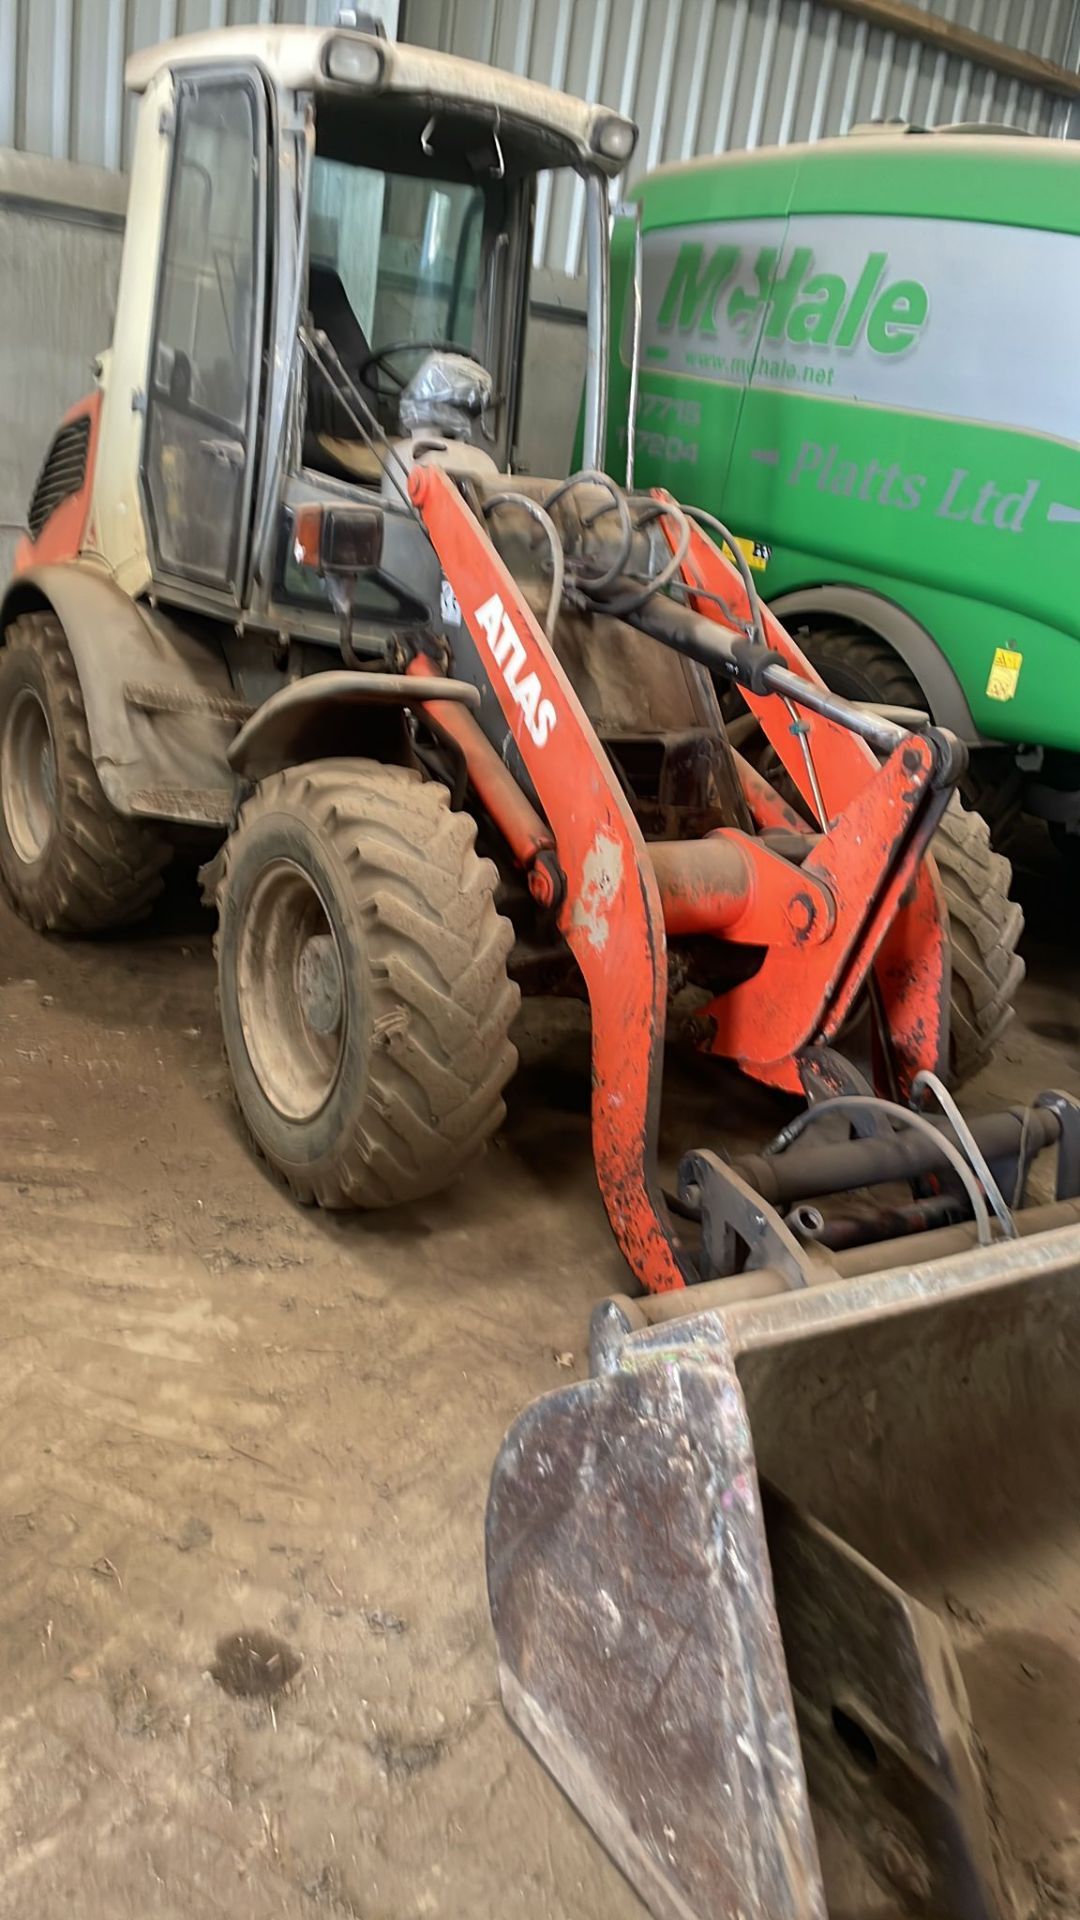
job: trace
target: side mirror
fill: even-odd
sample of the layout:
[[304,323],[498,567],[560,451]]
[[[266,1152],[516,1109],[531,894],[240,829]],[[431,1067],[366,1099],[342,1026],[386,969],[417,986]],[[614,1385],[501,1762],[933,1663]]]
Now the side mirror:
[[326,580],[331,602],[342,623],[341,650],[348,665],[357,668],[363,665],[352,648],[353,602],[357,577],[378,565],[382,553],[384,524],[381,511],[361,505],[316,503],[297,507],[293,513],[293,555],[298,565],[315,570]]
[[381,511],[365,506],[316,503],[295,508],[293,515],[293,552],[297,564],[318,572],[329,580],[354,577],[377,566],[381,558],[383,542],[383,517]]

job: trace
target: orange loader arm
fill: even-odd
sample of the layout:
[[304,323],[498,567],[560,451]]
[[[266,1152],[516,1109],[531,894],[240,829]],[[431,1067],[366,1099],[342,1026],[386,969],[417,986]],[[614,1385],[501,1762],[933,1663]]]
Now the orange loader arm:
[[[698,1277],[669,1220],[660,1185],[656,1154],[662,1047],[667,1015],[667,934],[701,930],[766,949],[760,971],[711,1003],[716,1032],[710,1045],[764,1082],[799,1093],[801,1051],[835,1035],[873,964],[896,1029],[898,1072],[906,1085],[922,1067],[937,1070],[947,1032],[948,968],[935,877],[923,855],[948,795],[935,789],[939,762],[933,737],[906,735],[880,768],[871,749],[831,720],[810,722],[829,821],[802,866],[787,862],[752,836],[724,829],[695,841],[658,843],[653,858],[604,750],[549,641],[477,517],[444,472],[417,466],[410,475],[410,491],[482,659],[543,811],[530,824],[499,795],[506,785],[478,755],[476,786],[528,874],[534,895],[549,899],[586,982],[592,1016],[593,1140],[599,1185],[616,1238],[633,1272],[650,1292],[674,1289]],[[720,591],[733,601],[739,582],[717,550],[700,534],[685,557],[687,582],[709,592],[723,569]],[[802,757],[786,702],[768,693],[754,707],[793,771]],[[807,679],[816,678],[789,637],[770,621],[770,646]]]

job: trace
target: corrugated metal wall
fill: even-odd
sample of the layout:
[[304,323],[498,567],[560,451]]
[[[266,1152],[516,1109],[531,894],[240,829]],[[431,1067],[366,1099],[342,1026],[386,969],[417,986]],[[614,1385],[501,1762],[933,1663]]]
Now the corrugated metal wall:
[[234,24],[311,24],[336,18],[338,0],[0,0],[0,146],[110,168],[124,167],[130,152],[131,111],[123,93],[123,69],[128,53],[180,34]]
[[[505,66],[632,111],[642,127],[639,166],[698,152],[841,133],[856,119],[895,115],[927,122],[956,118],[1003,119],[1043,133],[1063,130],[1062,104],[1041,92],[840,15],[821,0],[407,0],[402,28],[407,37]],[[128,52],[181,32],[252,22],[300,23],[333,20],[339,0],[0,0],[0,146],[114,168],[126,163],[130,121],[121,83]],[[1069,64],[1076,0],[916,0],[917,5],[1000,41]],[[541,259],[576,272],[580,242],[580,206],[542,207]]]
[[[697,153],[796,141],[844,133],[857,121],[896,117],[929,125],[952,120],[1001,121],[1043,134],[1064,133],[1068,103],[919,42],[876,29],[815,0],[405,0],[401,33],[410,39],[500,65],[632,113],[642,129],[632,174]],[[1073,0],[915,0],[925,10],[998,41],[1071,66],[1077,9]],[[573,183],[562,183],[538,205],[536,264],[576,278],[582,267],[583,194]]]

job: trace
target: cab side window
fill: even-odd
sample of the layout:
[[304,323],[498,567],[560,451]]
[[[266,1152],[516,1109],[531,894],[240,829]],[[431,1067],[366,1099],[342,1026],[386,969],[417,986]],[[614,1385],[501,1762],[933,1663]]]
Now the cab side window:
[[174,162],[148,402],[146,477],[159,569],[228,591],[238,591],[243,552],[243,526],[252,403],[260,223],[258,99],[249,83],[231,79],[223,83],[183,82],[178,93]]

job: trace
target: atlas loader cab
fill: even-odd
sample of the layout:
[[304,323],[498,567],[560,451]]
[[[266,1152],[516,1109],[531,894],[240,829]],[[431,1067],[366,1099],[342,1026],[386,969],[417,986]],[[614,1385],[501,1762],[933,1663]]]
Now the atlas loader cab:
[[[340,619],[322,562],[351,574],[352,655],[392,663],[399,629],[441,623],[440,571],[404,494],[415,438],[453,437],[459,467],[471,441],[479,468],[509,470],[516,426],[531,226],[538,173],[556,167],[583,175],[597,326],[606,325],[606,181],[633,149],[633,124],[508,75],[355,31],[251,28],[192,35],[133,57],[126,81],[141,100],[115,334],[93,394],[64,421],[39,478],[4,617],[51,606],[86,685],[90,749],[107,797],[124,815],[226,826],[234,783],[214,778],[220,739],[239,709],[340,656]],[[184,726],[132,704],[127,679],[145,677],[154,652],[198,675],[205,698],[184,708]],[[325,553],[307,547],[305,507],[327,507]],[[604,410],[600,334],[591,383],[594,423]],[[192,755],[183,780],[173,757],[178,732]],[[91,640],[105,625],[113,635],[106,659]],[[80,574],[63,577],[42,570],[77,561]],[[232,702],[210,728],[207,702]]]
[[[221,841],[255,782],[316,758],[322,766],[309,799],[326,824],[340,815],[328,768],[338,753],[367,754],[368,781],[351,782],[342,835],[394,816],[393,887],[407,892],[417,851],[444,877],[447,899],[418,898],[444,942],[463,937],[480,956],[442,996],[458,1027],[438,1067],[448,1112],[384,1148],[365,1135],[369,1174],[324,1170],[344,1121],[326,1106],[346,1007],[320,905],[330,883],[290,884],[286,832],[251,907],[228,919],[221,964],[244,976],[224,1021],[242,1106],[261,1146],[302,1194],[340,1204],[387,1201],[446,1180],[496,1125],[513,1053],[505,1035],[517,998],[500,967],[509,929],[494,911],[491,868],[474,854],[472,820],[445,807],[445,789],[420,781],[409,712],[425,684],[402,673],[418,646],[444,669],[461,614],[406,489],[416,450],[463,473],[505,474],[513,464],[534,203],[540,174],[558,169],[583,181],[592,302],[591,399],[595,458],[599,450],[606,362],[606,187],[635,144],[632,122],[510,75],[357,31],[250,27],[192,35],[135,56],[126,73],[139,108],[114,339],[98,363],[96,390],[64,419],[42,466],[3,610],[0,664],[0,876],[19,910],[38,928],[79,935],[129,923],[149,910],[178,837]],[[507,735],[493,694],[440,680],[442,696],[482,710]],[[269,785],[260,835],[275,837],[278,790]],[[385,1074],[430,1114],[388,1051]],[[380,1016],[377,994],[353,1010],[354,1028]],[[253,982],[249,934],[266,958]],[[473,1038],[466,1068],[456,1061],[466,1027]],[[339,1094],[346,1107],[360,1098],[355,1077]],[[429,1017],[428,988],[408,976]]]

